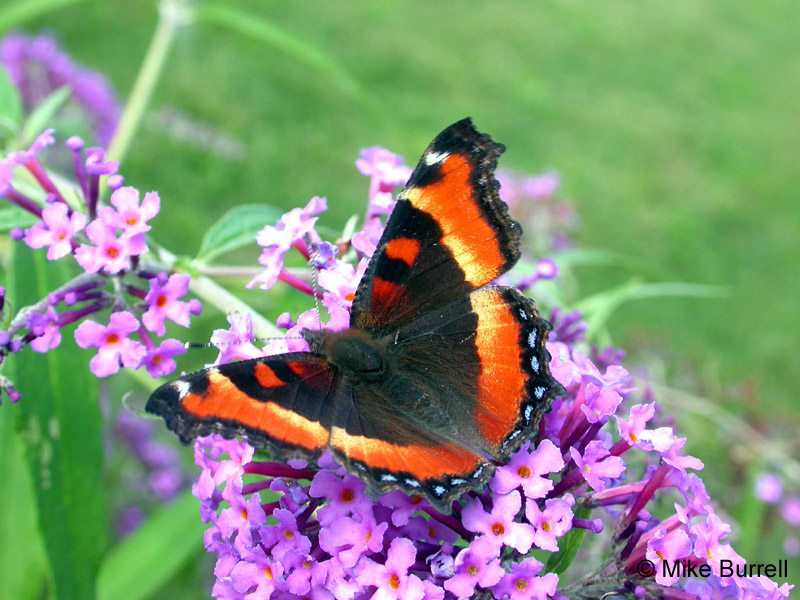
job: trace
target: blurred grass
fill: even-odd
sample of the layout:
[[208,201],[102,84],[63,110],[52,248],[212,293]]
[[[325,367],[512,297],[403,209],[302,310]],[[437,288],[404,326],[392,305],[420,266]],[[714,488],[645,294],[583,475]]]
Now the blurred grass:
[[[331,208],[325,224],[340,227],[351,213],[362,211],[368,183],[352,166],[360,147],[380,144],[404,155],[412,164],[439,129],[466,115],[509,148],[500,164],[526,174],[556,168],[583,221],[579,239],[586,245],[637,258],[667,280],[727,286],[732,296],[722,299],[652,299],[627,305],[610,321],[615,343],[628,350],[658,348],[667,381],[699,387],[699,394],[723,402],[745,398],[745,405],[731,406],[756,424],[795,432],[800,374],[795,346],[800,337],[800,322],[793,299],[800,297],[800,228],[798,146],[800,137],[800,47],[797,43],[800,5],[769,0],[759,3],[680,0],[668,3],[497,2],[291,3],[270,6],[254,0],[227,4],[257,14],[318,47],[347,70],[363,91],[358,94],[260,41],[204,24],[187,27],[180,35],[151,108],[171,107],[238,140],[246,150],[242,161],[223,160],[153,128],[141,132],[122,168],[129,183],[161,193],[163,210],[153,229],[172,251],[196,251],[206,228],[234,204],[266,202],[289,209],[317,194],[328,196]],[[156,21],[154,2],[139,0],[64,8],[28,25],[28,31],[53,30],[77,61],[108,75],[123,96],[129,91]],[[621,284],[636,274],[625,268],[593,267],[579,271],[584,296]],[[724,461],[723,446],[694,439],[707,462]],[[267,301],[257,292],[243,292],[245,300],[263,308]]]

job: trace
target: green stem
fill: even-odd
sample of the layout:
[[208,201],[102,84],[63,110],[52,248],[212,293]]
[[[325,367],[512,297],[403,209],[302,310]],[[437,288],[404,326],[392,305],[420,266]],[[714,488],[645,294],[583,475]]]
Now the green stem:
[[165,61],[179,27],[187,21],[187,11],[182,0],[163,0],[159,7],[159,17],[156,29],[141,68],[123,112],[108,151],[108,160],[121,160],[128,150],[134,134],[139,128],[142,118],[151,98],[157,82],[162,72]]
[[258,314],[253,308],[207,277],[197,276],[191,279],[190,288],[196,295],[210,303],[225,313],[238,312],[244,315],[251,314],[254,335],[256,339],[283,337],[283,332],[266,319]]

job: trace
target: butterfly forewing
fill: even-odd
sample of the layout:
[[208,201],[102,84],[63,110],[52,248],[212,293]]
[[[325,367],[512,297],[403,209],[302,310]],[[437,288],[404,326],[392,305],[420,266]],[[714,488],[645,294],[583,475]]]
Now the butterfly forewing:
[[505,148],[476,130],[468,118],[449,127],[438,136],[425,152],[398,201],[366,273],[357,291],[351,313],[351,325],[383,334],[413,320],[423,313],[491,282],[514,265],[518,259],[521,227],[508,216],[507,207],[498,197],[498,185],[493,175],[497,159]]
[[252,445],[268,449],[279,459],[300,458],[311,459],[320,455],[327,445],[333,412],[332,392],[335,381],[335,372],[323,357],[309,353],[294,353],[231,363],[214,367],[188,375],[163,385],[153,393],[146,406],[147,411],[162,416],[170,429],[186,442],[203,435],[219,433],[228,438],[244,436]]

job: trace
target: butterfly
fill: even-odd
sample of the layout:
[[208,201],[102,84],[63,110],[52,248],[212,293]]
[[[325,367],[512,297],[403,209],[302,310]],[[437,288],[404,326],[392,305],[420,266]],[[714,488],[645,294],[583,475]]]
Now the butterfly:
[[145,410],[162,417],[184,443],[211,433],[246,438],[251,445],[268,450],[274,458],[314,460],[328,449],[336,461],[379,493],[396,488],[427,499],[435,508],[449,514],[453,501],[468,490],[482,490],[495,469],[537,433],[538,422],[554,398],[565,393],[561,385],[552,377],[545,345],[550,328],[531,300],[513,287],[489,285],[519,261],[522,230],[498,195],[499,185],[494,176],[497,160],[504,148],[464,119],[443,130],[426,149],[399,198],[354,296],[348,330],[302,330],[311,351],[282,354],[211,367],[164,384],[151,395]]

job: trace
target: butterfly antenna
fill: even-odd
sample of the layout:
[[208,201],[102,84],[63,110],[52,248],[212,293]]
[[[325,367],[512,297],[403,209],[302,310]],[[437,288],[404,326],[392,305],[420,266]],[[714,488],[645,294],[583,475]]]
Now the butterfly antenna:
[[311,282],[313,293],[315,312],[318,322],[322,324],[319,302],[319,298],[318,273],[318,269],[312,266],[311,277]]

